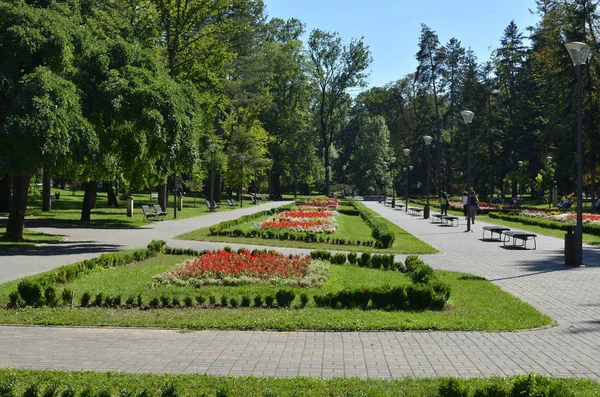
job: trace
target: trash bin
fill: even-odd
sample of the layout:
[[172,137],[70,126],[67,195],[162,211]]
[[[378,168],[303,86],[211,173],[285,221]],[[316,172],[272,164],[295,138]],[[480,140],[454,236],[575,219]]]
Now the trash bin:
[[575,266],[574,252],[575,240],[574,227],[571,226],[567,228],[569,229],[565,235],[564,257],[565,265],[571,266]]
[[134,200],[132,197],[128,197],[127,202],[127,217],[131,217],[133,216],[133,212]]
[[429,205],[425,205],[423,211],[423,215],[424,219],[429,219],[430,215],[430,207]]
[[56,192],[55,195],[55,199],[58,199],[56,200],[60,199],[60,192]]

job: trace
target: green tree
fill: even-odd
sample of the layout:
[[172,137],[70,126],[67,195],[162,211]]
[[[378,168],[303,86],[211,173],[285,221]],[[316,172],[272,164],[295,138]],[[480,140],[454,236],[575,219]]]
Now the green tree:
[[365,85],[366,70],[369,66],[372,60],[368,47],[360,40],[352,40],[349,45],[342,45],[341,39],[337,33],[331,33],[316,29],[311,32],[309,39],[309,53],[312,64],[312,77],[318,92],[316,109],[318,124],[318,131],[321,139],[320,144],[321,154],[324,163],[325,177],[325,194],[329,194],[330,151],[335,137],[340,131],[345,119],[344,109],[347,105],[349,100],[348,89]]

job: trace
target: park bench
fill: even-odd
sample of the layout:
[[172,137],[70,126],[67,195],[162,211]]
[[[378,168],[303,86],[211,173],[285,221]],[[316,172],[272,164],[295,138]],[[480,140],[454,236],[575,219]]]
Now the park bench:
[[400,210],[404,209],[405,205],[397,201],[396,200],[395,209]]
[[492,225],[490,226],[485,226],[481,229],[483,229],[483,233],[482,238],[483,240],[487,239],[485,238],[486,231],[490,231],[490,236],[488,239],[493,241],[494,237],[494,233],[498,234],[498,240],[501,240],[502,234],[504,232],[510,231],[512,229],[502,226]]
[[148,205],[142,205],[141,208],[143,212],[144,216],[144,220],[156,219],[157,215],[158,217],[157,213],[153,212]]
[[[533,240],[534,244],[534,251],[536,248],[536,239],[537,235],[529,232],[513,231],[506,231],[502,234],[504,234],[504,246],[506,246],[508,242],[512,239],[512,247],[521,247],[527,249],[527,241]],[[521,240],[522,244],[518,245],[516,244],[517,240]]]
[[154,209],[158,217],[165,217],[167,214],[167,212],[163,211],[160,205],[158,204],[153,204]]
[[254,195],[249,196],[251,197],[251,200],[252,204],[258,204],[257,199]]
[[408,210],[411,215],[419,215],[421,214],[423,210],[422,208],[410,207],[409,206]]
[[454,226],[458,227],[459,226],[458,221],[459,218],[457,216],[453,216],[443,215],[441,218],[443,225],[450,226]]
[[226,200],[230,208],[234,208],[238,206],[239,205],[235,202],[236,201],[232,199],[228,199]]
[[393,200],[392,198],[388,198],[384,201],[384,205],[388,205],[391,206]]
[[[210,212],[211,208],[211,202],[209,200],[205,200],[205,203],[206,205]],[[213,203],[215,210],[219,208],[219,205],[214,202]]]
[[433,214],[432,216],[431,214],[430,221],[432,223],[442,223],[442,219],[447,216],[446,215],[440,214]]

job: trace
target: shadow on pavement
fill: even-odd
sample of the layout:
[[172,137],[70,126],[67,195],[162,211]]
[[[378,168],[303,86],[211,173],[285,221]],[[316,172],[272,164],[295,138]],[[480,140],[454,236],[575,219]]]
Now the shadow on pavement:
[[96,243],[92,241],[82,241],[74,243],[57,243],[49,245],[44,245],[32,247],[28,247],[21,249],[16,249],[0,252],[0,257],[21,256],[50,256],[75,255],[93,253],[98,253],[98,254],[118,251],[123,247],[117,244]]

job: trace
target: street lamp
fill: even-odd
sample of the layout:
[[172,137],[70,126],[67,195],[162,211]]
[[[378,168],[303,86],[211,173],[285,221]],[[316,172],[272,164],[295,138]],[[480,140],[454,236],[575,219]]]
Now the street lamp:
[[346,173],[347,165],[343,165],[342,167],[343,171],[343,183],[344,197],[346,194]]
[[429,161],[429,148],[433,138],[430,136],[426,135],[422,137],[424,141],[427,149],[427,155],[426,153],[427,159],[426,160],[427,173],[426,192],[427,196],[426,201],[426,205],[424,209],[424,219],[428,219],[430,215],[429,191],[430,174]]
[[577,139],[578,155],[577,178],[577,221],[573,239],[573,254],[572,261],[567,261],[567,259],[572,259],[565,256],[565,263],[578,266],[583,264],[582,241],[583,228],[582,223],[582,191],[583,180],[582,176],[583,170],[583,150],[582,127],[582,92],[581,69],[588,59],[590,55],[591,47],[584,43],[578,42],[564,43],[572,59],[574,65],[576,69],[578,92]]
[[408,193],[410,196],[410,190],[412,183],[412,174],[413,166],[411,165],[407,168],[409,168],[408,180],[409,182],[408,189]]
[[406,199],[405,212],[409,211],[408,210],[408,178],[407,167],[403,167],[402,170],[403,168],[404,175],[406,179],[405,188],[405,195]]
[[518,194],[521,198],[522,200],[522,181],[521,168],[523,164],[523,161],[518,161],[518,165],[517,184],[517,192]]
[[240,190],[240,208],[243,208],[243,189],[244,169],[244,162],[246,158],[247,157],[243,154],[240,154],[241,167],[240,172],[240,185],[241,183]]
[[391,162],[392,182],[392,202],[391,207],[394,208],[395,208],[395,183],[394,185],[395,178],[394,180],[395,174],[395,168],[396,160],[397,160],[395,156],[392,156],[391,158]]
[[554,190],[555,181],[553,185],[553,183],[554,175],[551,175],[550,172],[552,169],[552,163],[553,157],[551,156],[547,156],[546,158],[548,166],[549,188],[549,194],[548,198],[549,208],[550,210],[552,208],[550,207],[556,203],[555,197],[556,194]]
[[211,159],[210,180],[210,212],[214,212],[215,210],[214,199],[214,152],[217,146],[213,143],[208,144],[208,148],[211,154]]
[[[403,167],[403,169],[406,175],[407,175],[406,186],[406,199],[405,212],[408,212],[408,203],[409,199],[408,194],[408,174],[406,174],[406,167]],[[407,160],[407,164],[409,160],[410,150],[411,149],[405,148],[404,147],[403,152]]]
[[468,110],[464,110],[460,112],[460,113],[464,121],[467,126],[468,136],[467,144],[468,148],[468,171],[467,190],[467,232],[471,232],[471,200],[470,196],[471,186],[471,143],[470,145],[471,137],[471,132],[470,125],[472,122],[474,116],[474,112]]

